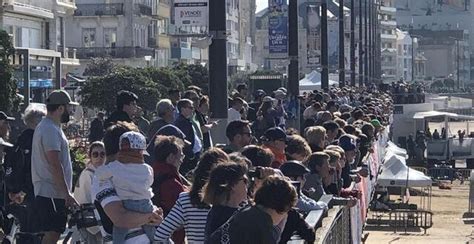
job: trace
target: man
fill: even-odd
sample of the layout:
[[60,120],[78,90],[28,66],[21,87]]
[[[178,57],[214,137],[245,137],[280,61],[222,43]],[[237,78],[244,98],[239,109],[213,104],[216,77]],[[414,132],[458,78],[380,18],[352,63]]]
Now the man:
[[237,92],[236,96],[233,97],[239,97],[243,99],[244,101],[247,98],[248,94],[248,86],[245,84],[238,84],[236,88]]
[[278,169],[283,163],[287,161],[285,152],[287,137],[286,133],[281,128],[277,127],[274,127],[269,129],[264,133],[263,140],[263,147],[266,148],[270,149],[274,155],[274,161],[273,161],[271,166]]
[[99,141],[102,140],[104,133],[104,112],[99,112],[98,111],[97,116],[91,123],[89,135],[89,142]]
[[247,119],[252,122],[256,120],[257,118],[257,112],[260,107],[261,106],[263,97],[267,96],[264,90],[260,89],[256,91],[254,97],[254,102],[250,103],[249,105],[249,109]]
[[339,133],[339,125],[335,122],[331,120],[323,123],[323,127],[325,128],[326,132],[326,141],[325,139],[326,144],[325,146],[333,144],[337,138],[337,137]]
[[178,101],[181,99],[181,94],[180,90],[176,89],[170,89],[168,93],[169,98],[173,105],[176,106]]
[[10,129],[9,121],[14,121],[15,119],[15,118],[7,116],[3,111],[0,111],[0,137],[4,139],[4,140],[8,140],[9,137]]
[[145,116],[144,110],[140,107],[137,107],[137,113],[135,117],[135,122],[138,126],[139,129],[142,134],[142,135],[146,135],[149,133],[150,123],[144,116]]
[[158,117],[150,124],[150,128],[148,132],[147,138],[152,141],[152,139],[158,130],[159,130],[164,126],[168,124],[172,124],[174,122],[175,118],[175,108],[171,100],[169,99],[161,99],[156,105],[156,110]]
[[312,199],[318,202],[321,196],[325,194],[323,180],[327,178],[330,174],[329,155],[323,152],[315,152],[308,158],[307,163],[308,167],[310,171],[310,174],[306,176],[306,181],[302,188],[304,192],[308,193],[307,195]]
[[[164,136],[158,135],[155,144],[155,161],[153,165],[153,169],[155,176],[154,185],[152,186],[154,195],[153,202],[155,205],[159,206],[163,209],[164,217],[168,214],[176,202],[181,192],[185,191],[186,188],[179,174],[179,169],[183,161],[183,153],[184,141],[174,136]],[[184,243],[184,230],[181,230],[174,233],[172,238],[175,243]]]
[[133,122],[133,119],[136,115],[138,108],[137,104],[138,96],[132,92],[123,90],[117,94],[116,101],[116,111],[111,114],[104,124],[104,128],[107,128],[117,121]]
[[252,138],[252,133],[250,127],[249,121],[236,120],[229,123],[226,129],[226,135],[230,143],[222,148],[225,152],[229,154],[234,152],[238,152],[244,147],[251,144]]
[[194,104],[191,100],[187,99],[182,99],[178,102],[177,106],[179,113],[180,113],[174,124],[177,127],[185,134],[187,139],[191,142],[191,145],[184,148],[184,153],[185,157],[183,165],[179,171],[184,175],[189,171],[195,167],[201,151],[202,149],[202,143],[201,139],[196,131],[194,124],[193,126],[192,118],[194,114]]
[[239,97],[236,97],[231,100],[231,106],[228,110],[228,123],[233,122],[231,121],[241,120],[241,115],[240,111],[242,110],[244,104],[244,100],[243,99]]
[[32,178],[34,189],[35,198],[33,203],[33,207],[35,214],[35,232],[46,232],[42,243],[55,243],[59,240],[60,234],[65,231],[67,219],[67,208],[78,205],[72,194],[72,165],[71,161],[68,141],[61,128],[61,124],[69,122],[70,116],[69,112],[71,105],[78,105],[72,101],[68,93],[63,90],[54,90],[48,97],[46,101],[47,111],[47,115],[38,125],[33,135],[32,158]]

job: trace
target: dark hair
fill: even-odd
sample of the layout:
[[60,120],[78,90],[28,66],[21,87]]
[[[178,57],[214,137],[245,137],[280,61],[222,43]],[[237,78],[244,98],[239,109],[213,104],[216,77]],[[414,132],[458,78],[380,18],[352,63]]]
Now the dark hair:
[[298,195],[295,188],[289,181],[284,178],[280,176],[271,176],[266,178],[261,187],[257,191],[255,195],[255,203],[262,206],[266,208],[272,209],[281,214],[288,212],[291,208],[295,206],[298,199]]
[[323,127],[327,130],[325,131],[334,131],[339,129],[339,126],[335,121],[331,120],[329,121],[327,121],[323,123]]
[[47,112],[54,112],[62,105],[58,104],[47,104],[46,106]]
[[243,164],[247,166],[247,167],[251,167],[252,166],[252,162],[246,157],[244,156],[239,152],[234,152],[230,154],[229,155],[230,161],[240,164]]
[[138,96],[134,93],[129,91],[123,90],[121,91],[119,91],[116,98],[116,102],[117,110],[121,111],[122,110],[124,105],[129,105],[131,102],[136,101],[138,100]]
[[351,115],[354,119],[355,120],[363,119],[361,118],[364,116],[364,112],[362,110],[358,109],[357,109],[353,111]]
[[356,128],[352,125],[346,125],[343,129],[344,132],[348,134],[354,134],[356,132]]
[[199,96],[198,92],[197,92],[194,90],[188,90],[186,91],[185,91],[182,97],[188,99],[193,100],[190,98],[192,98],[194,94],[199,100]]
[[240,84],[238,85],[237,85],[236,89],[239,93],[244,89],[248,89],[246,84]]
[[194,170],[193,179],[193,183],[191,189],[189,193],[190,199],[192,205],[198,208],[207,208],[210,206],[201,200],[201,192],[209,177],[210,172],[214,167],[220,163],[224,163],[229,161],[228,155],[222,150],[216,147],[213,147],[203,153],[200,158],[199,162]]
[[287,147],[285,149],[286,153],[290,155],[295,153],[303,155],[308,156],[311,154],[311,148],[304,138],[298,135],[292,135],[287,137],[287,141],[286,143]]
[[105,147],[106,155],[108,156],[113,155],[119,152],[119,144],[120,136],[124,133],[130,131],[132,131],[139,132],[138,128],[135,124],[127,122],[122,121],[118,121],[117,123],[110,126],[106,129],[103,140]]
[[247,158],[252,162],[252,166],[257,167],[257,166],[266,167],[270,167],[274,159],[274,156],[272,152],[268,149],[266,149],[260,146],[254,145],[250,145],[246,146],[242,149],[241,154]]
[[223,204],[230,199],[231,194],[233,186],[237,184],[247,172],[247,168],[245,165],[232,162],[227,163],[218,164],[215,168],[211,170],[208,182],[206,184],[204,187],[203,196],[203,201],[208,204],[215,205],[219,205]]
[[105,149],[104,143],[100,141],[96,141],[92,142],[89,146],[88,153],[89,158],[90,157],[92,152],[94,148],[98,148],[99,147]]
[[232,141],[236,135],[241,134],[243,131],[244,127],[248,126],[249,124],[249,122],[244,120],[235,120],[237,121],[233,121],[228,124],[226,130],[226,135],[230,142],[231,141]]
[[184,146],[184,141],[181,139],[177,137],[173,136],[168,136],[158,135],[155,141],[155,149],[154,147],[155,157],[156,161],[160,163],[164,163],[168,157],[169,155],[178,153],[180,148],[182,150]]
[[180,90],[176,89],[171,89],[168,91],[168,95],[172,95],[175,94],[180,93]]
[[206,103],[210,103],[208,102],[210,101],[208,96],[205,95],[200,98],[198,106],[200,107],[201,106]]
[[328,161],[330,157],[329,155],[323,152],[316,152],[309,156],[309,157],[304,164],[307,165],[311,172],[317,172],[315,169],[316,166],[321,167],[326,159]]
[[231,102],[231,106],[234,106],[236,104],[242,104],[242,105],[244,104],[244,100],[243,99],[239,97],[236,97],[232,99]]
[[177,108],[180,113],[181,113],[182,109],[183,108],[189,105],[193,105],[193,101],[192,101],[188,99],[182,99],[177,102]]

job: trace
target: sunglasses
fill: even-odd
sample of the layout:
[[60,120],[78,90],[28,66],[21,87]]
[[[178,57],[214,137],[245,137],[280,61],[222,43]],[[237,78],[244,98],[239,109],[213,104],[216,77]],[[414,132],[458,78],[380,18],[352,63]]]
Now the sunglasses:
[[98,158],[100,156],[101,157],[105,157],[105,152],[93,152],[92,155],[93,158]]

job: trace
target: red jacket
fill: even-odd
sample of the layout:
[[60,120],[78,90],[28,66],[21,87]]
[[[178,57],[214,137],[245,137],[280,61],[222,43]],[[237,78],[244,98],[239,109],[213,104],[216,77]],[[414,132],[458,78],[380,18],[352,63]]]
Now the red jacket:
[[264,148],[267,148],[271,150],[274,156],[274,160],[271,165],[272,168],[276,168],[276,169],[280,168],[281,165],[287,161],[286,156],[284,151],[282,152],[273,147],[266,145],[265,144]]
[[[153,168],[155,176],[165,177],[165,180],[159,185],[159,189],[153,189],[153,192],[157,192],[161,195],[158,197],[159,201],[156,204],[163,209],[164,217],[168,214],[176,202],[178,198],[180,193],[185,191],[186,189],[182,182],[177,168],[173,166],[165,163],[156,162],[153,164]],[[172,239],[176,244],[184,243],[184,238],[185,234],[184,229],[180,229],[173,234]]]

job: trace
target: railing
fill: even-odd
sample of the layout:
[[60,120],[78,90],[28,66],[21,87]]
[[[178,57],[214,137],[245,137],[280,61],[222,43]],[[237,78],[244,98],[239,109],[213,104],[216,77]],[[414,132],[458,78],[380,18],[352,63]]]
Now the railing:
[[123,4],[118,3],[120,4],[76,4],[77,9],[75,10],[74,15],[75,16],[107,16],[124,15],[124,8]]
[[136,13],[139,14],[143,15],[152,16],[152,7],[142,4],[136,4]]
[[425,101],[425,94],[420,92],[409,92],[405,93],[392,93],[392,98],[394,102],[394,104],[413,104],[424,103]]
[[155,57],[155,49],[152,48],[134,47],[83,47],[81,48],[77,48],[77,57],[80,59],[85,59],[97,57],[125,58],[142,58],[146,56],[150,56]]

